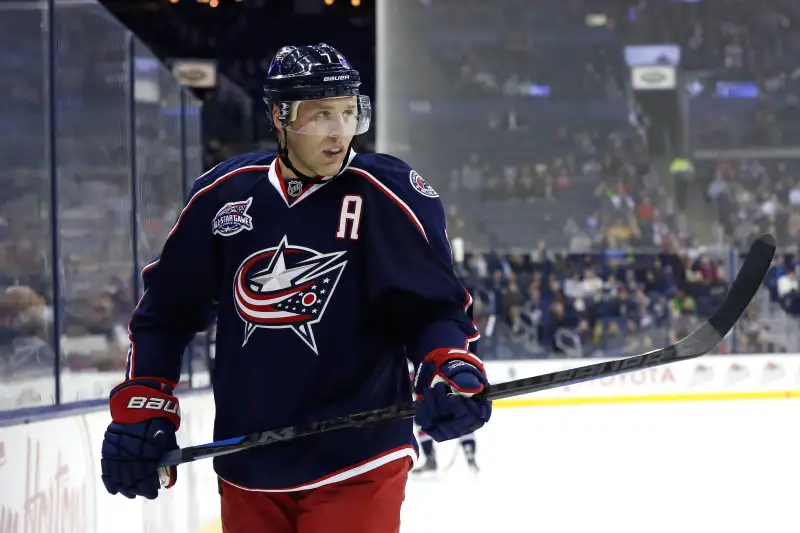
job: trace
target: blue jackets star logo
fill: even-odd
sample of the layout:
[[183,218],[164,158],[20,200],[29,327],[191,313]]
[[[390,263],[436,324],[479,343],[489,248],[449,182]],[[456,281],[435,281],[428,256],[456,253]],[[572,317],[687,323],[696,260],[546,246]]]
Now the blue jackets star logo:
[[289,244],[285,235],[278,246],[256,252],[244,260],[238,269],[234,279],[234,303],[238,314],[245,324],[243,347],[257,329],[290,329],[317,355],[318,350],[312,327],[320,321],[347,262],[343,258],[345,251],[323,254],[309,248]]

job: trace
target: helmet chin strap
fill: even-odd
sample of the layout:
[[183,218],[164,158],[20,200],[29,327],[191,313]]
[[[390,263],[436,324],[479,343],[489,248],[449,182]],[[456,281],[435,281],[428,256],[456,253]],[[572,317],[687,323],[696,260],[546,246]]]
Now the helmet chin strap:
[[[319,183],[320,181],[319,176],[309,176],[299,171],[291,161],[289,157],[288,148],[288,142],[281,143],[280,136],[277,136],[277,140],[279,149],[278,154],[280,159],[286,167],[290,169],[301,182],[308,183]],[[337,175],[341,173],[349,161],[354,138],[353,137],[345,152],[345,157],[339,169],[335,175]],[[283,127],[284,140],[288,140],[288,131]]]

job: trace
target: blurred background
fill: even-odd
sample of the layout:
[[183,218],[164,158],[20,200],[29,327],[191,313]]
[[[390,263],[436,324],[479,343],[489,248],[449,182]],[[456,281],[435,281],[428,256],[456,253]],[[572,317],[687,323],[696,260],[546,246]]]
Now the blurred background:
[[[0,9],[0,159],[5,164],[0,174],[0,410],[105,398],[109,388],[99,376],[122,376],[127,348],[127,321],[142,290],[139,271],[157,255],[194,179],[222,159],[241,152],[274,149],[259,91],[270,56],[283,45],[325,42],[341,50],[360,71],[377,112],[371,132],[357,139],[357,151],[387,151],[408,161],[443,197],[459,275],[474,296],[483,358],[615,357],[657,348],[677,340],[699,325],[720,303],[752,238],[765,230],[777,235],[780,251],[765,286],[741,322],[717,349],[719,353],[798,353],[800,289],[796,271],[800,229],[800,3],[788,0],[253,0],[1,0]],[[213,331],[199,336],[185,358],[186,386],[205,386],[203,373],[213,356]]]

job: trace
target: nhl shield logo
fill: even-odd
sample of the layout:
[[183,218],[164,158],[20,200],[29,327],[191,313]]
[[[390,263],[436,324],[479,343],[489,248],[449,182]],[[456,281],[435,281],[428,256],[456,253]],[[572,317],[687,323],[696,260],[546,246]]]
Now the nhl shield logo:
[[428,182],[421,177],[415,170],[411,170],[409,175],[409,179],[411,184],[418,193],[424,196],[431,198],[437,198],[439,195]]
[[292,180],[287,183],[287,194],[292,197],[297,197],[301,194],[303,189],[303,185],[301,181],[296,180]]
[[238,314],[245,324],[243,347],[256,329],[291,329],[314,353],[318,354],[313,328],[322,318],[347,262],[343,258],[345,251],[323,254],[305,247],[290,245],[285,236],[278,246],[256,252],[243,261],[234,278],[234,303]]
[[237,234],[244,230],[249,231],[253,229],[252,217],[246,212],[252,204],[253,198],[251,197],[244,201],[231,202],[224,205],[216,214],[212,221],[212,234],[228,237]]

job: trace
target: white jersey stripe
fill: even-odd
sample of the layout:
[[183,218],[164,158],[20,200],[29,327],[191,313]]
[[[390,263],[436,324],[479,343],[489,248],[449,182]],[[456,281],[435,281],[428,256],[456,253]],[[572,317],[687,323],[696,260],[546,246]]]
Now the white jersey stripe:
[[407,457],[412,460],[412,464],[416,464],[418,457],[415,449],[410,444],[397,449],[391,450],[367,461],[331,474],[305,484],[287,488],[269,489],[260,489],[241,486],[224,479],[220,476],[221,480],[226,483],[242,490],[254,492],[266,492],[273,493],[301,491],[315,489],[327,485],[343,481],[357,476],[373,470],[391,462],[397,460]]

